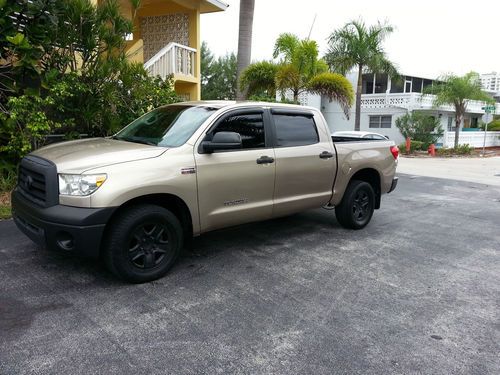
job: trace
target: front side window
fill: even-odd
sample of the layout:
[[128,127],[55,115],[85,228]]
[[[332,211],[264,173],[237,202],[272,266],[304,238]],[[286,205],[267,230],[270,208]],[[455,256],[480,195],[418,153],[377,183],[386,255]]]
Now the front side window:
[[243,113],[239,114],[230,115],[219,122],[206,139],[210,139],[215,134],[222,131],[239,133],[242,140],[242,149],[250,149],[265,148],[265,134],[263,117],[263,113]]
[[386,116],[369,116],[369,128],[391,128],[392,120],[392,116],[388,115],[384,115]]
[[296,114],[289,113],[285,114],[273,114],[274,123],[276,132],[277,144],[278,147],[283,147],[300,146],[314,144],[319,142],[319,138],[313,116],[309,114]]
[[178,147],[184,144],[202,124],[205,120],[217,110],[217,108],[202,106],[174,105],[168,105],[154,110],[145,114],[131,123],[114,136],[113,139],[165,147]]

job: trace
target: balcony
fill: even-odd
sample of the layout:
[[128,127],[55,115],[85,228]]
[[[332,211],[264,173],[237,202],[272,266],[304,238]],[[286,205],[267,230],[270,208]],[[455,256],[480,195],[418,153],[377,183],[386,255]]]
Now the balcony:
[[176,43],[169,43],[159,51],[143,65],[150,75],[155,76],[159,76],[163,79],[170,75],[173,75],[175,81],[182,81],[196,83],[198,82],[195,68],[196,64],[196,49]]
[[[455,110],[453,106],[446,106],[434,107],[433,105],[434,95],[423,95],[419,93],[386,93],[384,94],[363,94],[361,98],[361,107],[365,109],[377,109],[394,107],[407,109],[408,110],[437,110],[450,112],[454,112]],[[484,102],[472,100],[468,100],[467,112],[482,114],[485,112],[482,108],[485,104]],[[500,104],[496,103],[496,114],[500,114]]]

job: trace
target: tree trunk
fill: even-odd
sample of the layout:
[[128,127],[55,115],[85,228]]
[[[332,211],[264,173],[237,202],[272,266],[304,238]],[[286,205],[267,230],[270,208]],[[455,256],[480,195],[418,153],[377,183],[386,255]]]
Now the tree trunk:
[[359,65],[358,69],[358,73],[357,88],[356,93],[355,114],[355,125],[354,130],[356,131],[360,131],[360,125],[361,105],[362,83],[362,65]]
[[246,90],[243,91],[240,86],[240,77],[243,70],[250,65],[251,57],[252,32],[254,9],[254,4],[255,0],[240,0],[239,21],[239,35],[238,42],[237,65],[237,87],[236,100],[246,100]]
[[293,90],[293,100],[295,104],[299,104],[299,94],[298,90]]
[[459,143],[460,126],[462,122],[462,119],[464,115],[462,108],[458,107],[457,106],[456,111],[455,126],[456,124],[455,130],[455,134],[454,147],[457,148]]

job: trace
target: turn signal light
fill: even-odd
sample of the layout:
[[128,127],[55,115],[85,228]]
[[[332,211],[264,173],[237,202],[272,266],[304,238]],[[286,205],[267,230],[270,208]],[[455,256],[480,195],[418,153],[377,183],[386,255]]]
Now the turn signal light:
[[390,150],[394,158],[394,159],[398,159],[399,154],[399,150],[398,146],[394,146],[396,145],[390,147]]

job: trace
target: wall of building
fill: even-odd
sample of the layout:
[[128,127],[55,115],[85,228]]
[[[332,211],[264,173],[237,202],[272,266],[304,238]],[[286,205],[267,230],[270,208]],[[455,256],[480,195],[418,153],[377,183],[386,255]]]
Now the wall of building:
[[[395,104],[393,105],[369,105],[361,107],[360,126],[361,131],[375,132],[386,136],[393,140],[398,144],[404,142],[404,138],[401,134],[396,126],[396,120],[405,114],[411,109],[420,111],[426,114],[439,118],[441,126],[445,133],[444,139],[437,143],[446,143],[447,133],[454,134],[455,119],[455,115],[451,108],[446,108],[435,109],[430,106],[427,108],[419,106],[417,108],[413,105]],[[325,98],[321,98],[321,110],[332,132],[339,131],[350,131],[354,130],[355,105],[353,105],[348,119],[339,105],[335,102],[330,102]],[[370,116],[391,116],[391,128],[369,128]],[[481,113],[467,113],[461,127],[470,127],[473,118],[481,119]],[[353,86],[356,87],[357,76],[352,73],[346,76]],[[369,95],[371,94],[364,94],[363,99],[374,98],[384,94]],[[405,96],[411,94],[401,94]]]
[[[403,142],[404,139],[395,124],[397,118],[408,112],[404,109],[392,107],[394,108],[378,109],[373,109],[368,112],[363,110],[361,113],[360,124],[360,130],[378,133],[388,137],[393,140],[398,144]],[[327,99],[323,98],[322,103],[321,110],[332,133],[338,131],[350,131],[354,130],[354,112],[352,110],[348,120],[338,104],[334,102],[330,103]],[[378,116],[380,115],[389,115],[392,117],[391,122],[391,128],[369,128],[369,116]]]

